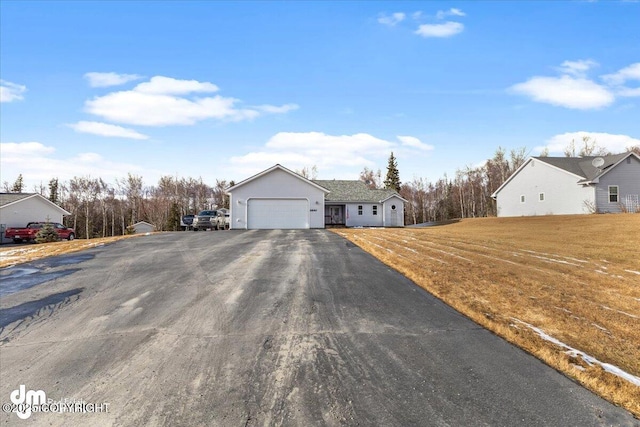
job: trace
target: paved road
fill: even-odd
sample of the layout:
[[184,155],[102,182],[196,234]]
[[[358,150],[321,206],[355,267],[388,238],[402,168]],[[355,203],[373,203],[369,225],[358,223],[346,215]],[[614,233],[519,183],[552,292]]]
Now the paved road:
[[[568,426],[639,425],[629,413],[611,405],[463,317],[337,235],[325,230],[303,231],[247,231],[169,233],[130,239],[79,254],[32,263],[19,269],[3,270],[1,288],[13,292],[0,299],[0,401],[7,404],[11,391],[24,384],[27,390],[43,390],[51,400],[75,399],[98,405],[108,402],[108,413],[78,414],[31,414],[30,424],[62,426],[85,425],[242,426],[284,425],[439,426]],[[24,425],[15,414],[2,414],[2,424]]]

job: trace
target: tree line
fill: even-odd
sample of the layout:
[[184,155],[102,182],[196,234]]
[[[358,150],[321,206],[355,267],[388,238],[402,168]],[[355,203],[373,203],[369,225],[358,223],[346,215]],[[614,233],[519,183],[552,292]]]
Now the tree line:
[[[132,225],[139,221],[145,221],[154,225],[160,231],[180,231],[181,216],[189,214],[193,214],[206,209],[229,207],[229,200],[224,190],[232,185],[234,181],[217,180],[213,186],[204,183],[201,178],[179,178],[171,176],[162,176],[156,185],[144,186],[142,176],[128,174],[125,178],[117,179],[115,184],[106,183],[102,178],[76,177],[66,182],[62,182],[57,178],[51,179],[47,186],[41,185],[32,189],[72,214],[64,217],[64,224],[75,229],[77,238],[93,238],[127,234],[132,232]],[[28,190],[24,187],[22,174],[13,183],[3,182],[3,192],[21,193]]]
[[[64,218],[65,225],[74,228],[78,238],[93,238],[126,234],[132,232],[132,225],[139,221],[152,223],[160,231],[180,231],[181,216],[213,208],[229,208],[229,199],[224,190],[234,185],[234,181],[217,180],[212,187],[200,179],[162,176],[156,185],[144,186],[142,177],[131,173],[112,184],[108,183],[100,178],[76,177],[67,182],[60,182],[58,178],[51,179],[47,186],[41,185],[32,189],[72,214]],[[381,170],[376,171],[365,167],[358,178],[371,188],[392,188],[408,201],[405,211],[405,225],[462,218],[496,216],[496,205],[491,196],[526,159],[527,151],[525,147],[514,149],[508,152],[500,146],[491,158],[480,166],[467,166],[457,170],[453,177],[445,175],[433,182],[420,177],[401,184],[397,160],[392,152],[389,158],[386,175],[383,180]],[[565,155],[573,157],[610,154],[598,146],[595,141],[586,136],[578,148],[573,141],[565,150]],[[21,174],[12,185],[5,181],[2,186],[4,192],[20,193],[27,190],[23,183],[23,178]],[[318,169],[314,166],[296,172],[308,178],[315,179]],[[640,145],[626,149],[640,154]]]

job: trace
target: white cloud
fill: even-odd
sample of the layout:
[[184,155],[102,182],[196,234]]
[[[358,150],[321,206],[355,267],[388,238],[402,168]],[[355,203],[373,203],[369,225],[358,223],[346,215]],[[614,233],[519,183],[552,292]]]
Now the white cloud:
[[615,100],[616,96],[627,97],[635,97],[640,96],[640,87],[627,87],[623,85],[629,81],[640,80],[640,63],[634,63],[612,74],[600,76],[604,84],[599,83],[587,77],[587,72],[599,64],[591,59],[574,61],[565,61],[557,69],[563,74],[559,77],[550,77],[534,76],[525,82],[514,85],[508,89],[512,92],[528,96],[535,101],[575,109],[596,109],[611,105]]
[[569,74],[578,77],[585,77],[587,71],[594,67],[599,65],[598,63],[592,60],[579,60],[577,61],[564,61],[559,68],[560,71],[565,74]]
[[219,95],[212,97],[186,97],[192,93],[205,93],[218,91],[218,87],[211,83],[192,80],[181,80],[160,76],[154,76],[150,81],[141,83],[131,90],[114,92],[85,101],[85,111],[111,122],[148,126],[192,125],[199,121],[211,119],[238,121],[256,118],[264,113],[281,114],[298,108],[297,104],[286,104],[281,106],[263,105],[253,108],[236,108],[239,100],[229,97],[223,97]]
[[584,137],[588,137],[592,140],[596,142],[597,146],[605,149],[610,152],[615,153],[624,152],[628,147],[633,146],[640,145],[640,139],[632,137],[628,135],[614,134],[595,132],[580,131],[576,132],[569,132],[556,135],[547,140],[545,146],[536,147],[535,150],[539,152],[543,151],[545,148],[549,150],[550,155],[564,155],[565,148],[574,140],[576,148],[579,152]]
[[135,74],[118,74],[114,72],[102,73],[104,72],[89,72],[84,75],[84,78],[88,80],[90,87],[107,87],[121,85],[131,81],[137,80],[143,77]]
[[416,148],[420,150],[427,151],[434,150],[434,146],[421,142],[418,138],[410,136],[397,136],[398,140],[401,141],[402,145],[406,147]]
[[629,65],[615,73],[601,76],[604,81],[613,87],[617,95],[625,97],[636,97],[640,96],[640,87],[631,88],[624,86],[628,81],[640,81],[640,62]]
[[4,80],[0,80],[0,101],[1,103],[17,101],[24,99],[23,94],[26,90],[26,86],[17,84]]
[[447,11],[438,11],[436,15],[436,18],[440,20],[443,19],[448,16],[466,16],[466,14],[459,9],[455,8],[452,8]]
[[612,85],[621,85],[630,80],[640,80],[640,62],[629,65],[615,73],[602,76],[602,79],[606,82]]
[[255,106],[254,108],[261,111],[268,113],[277,114],[285,113],[299,109],[299,106],[296,104],[284,104],[286,105],[279,106],[265,105]]
[[68,126],[77,132],[98,135],[108,137],[114,137],[144,140],[149,139],[149,137],[134,130],[115,125],[105,123],[90,121],[81,121],[74,124],[69,124]]
[[96,153],[81,153],[71,156],[59,155],[54,147],[48,146],[38,142],[24,142],[18,143],[0,143],[1,154],[0,163],[3,178],[13,182],[19,173],[23,175],[26,189],[32,191],[34,185],[47,184],[51,178],[57,177],[62,181],[67,181],[76,176],[89,176],[97,178],[101,178],[107,182],[114,183],[116,179],[126,177],[129,172],[141,175],[146,179],[158,178],[164,174],[159,171],[147,169],[143,170],[140,166],[128,163],[109,160]]
[[615,97],[607,88],[587,79],[581,78],[576,78],[566,75],[559,77],[534,77],[523,83],[516,84],[510,88],[513,92],[531,97],[535,101],[575,109],[592,109],[605,107],[611,105],[614,101]]
[[217,92],[219,89],[216,85],[208,82],[199,82],[195,80],[182,80],[161,76],[154,76],[149,81],[138,84],[134,89],[137,92],[149,94],[180,95],[196,92],[207,93]]
[[449,21],[442,24],[424,24],[419,26],[415,33],[421,36],[426,38],[431,37],[437,37],[439,38],[450,37],[460,33],[464,30],[464,25],[461,23]]
[[384,25],[390,26],[394,26],[405,19],[406,15],[404,13],[400,12],[396,12],[389,16],[390,15],[382,15],[378,18],[378,22]]
[[234,173],[241,176],[249,176],[261,171],[278,163],[290,169],[299,170],[305,167],[317,166],[320,175],[329,178],[347,178],[356,179],[359,172],[366,166],[372,168],[385,163],[391,151],[406,153],[408,149],[412,155],[430,150],[430,146],[421,142],[417,138],[409,136],[398,136],[400,143],[378,138],[366,133],[360,133],[349,135],[329,135],[322,132],[280,132],[271,137],[262,148],[248,153],[242,156],[231,157],[230,161]]

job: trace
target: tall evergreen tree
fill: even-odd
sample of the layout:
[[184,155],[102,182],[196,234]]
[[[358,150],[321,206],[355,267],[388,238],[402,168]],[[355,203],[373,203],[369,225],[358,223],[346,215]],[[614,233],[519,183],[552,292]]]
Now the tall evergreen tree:
[[58,178],[52,178],[49,183],[49,200],[52,202],[57,204],[58,200],[59,186]]
[[24,187],[22,174],[19,174],[16,180],[13,185],[11,192],[16,193],[22,193]]
[[386,179],[384,181],[385,188],[394,190],[400,193],[401,186],[401,182],[399,177],[399,173],[397,165],[397,161],[392,151],[391,153],[388,162]]

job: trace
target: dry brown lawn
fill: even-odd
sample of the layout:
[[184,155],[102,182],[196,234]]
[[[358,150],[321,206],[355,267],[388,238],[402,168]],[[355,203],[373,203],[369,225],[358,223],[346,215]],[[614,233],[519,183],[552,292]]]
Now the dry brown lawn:
[[90,248],[114,242],[125,238],[141,236],[134,234],[132,235],[118,236],[90,239],[79,239],[71,241],[64,241],[38,244],[26,243],[8,246],[0,246],[0,268],[6,267],[34,260],[51,256],[80,251]]
[[529,352],[610,401],[626,408],[640,418],[640,386],[609,372],[588,357],[616,366],[640,381],[640,372],[640,214],[620,214],[616,215],[595,215],[468,219],[454,224],[423,228],[385,229],[338,229],[334,230],[409,278],[434,295],[483,326]]

